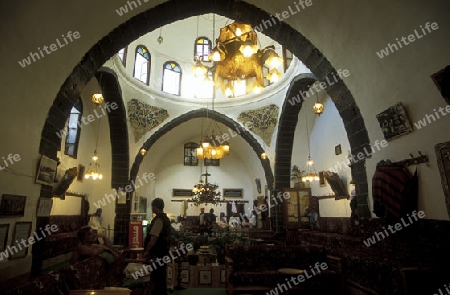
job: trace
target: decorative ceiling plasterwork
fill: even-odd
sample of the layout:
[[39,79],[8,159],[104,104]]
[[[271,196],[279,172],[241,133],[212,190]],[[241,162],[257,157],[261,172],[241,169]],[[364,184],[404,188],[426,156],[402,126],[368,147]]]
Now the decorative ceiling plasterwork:
[[238,116],[237,120],[246,126],[248,126],[249,130],[260,136],[265,143],[270,146],[271,141],[273,133],[277,124],[279,111],[279,107],[273,103],[269,105],[258,109],[243,112]]
[[168,111],[164,109],[149,105],[149,104],[139,101],[137,99],[133,99],[128,102],[128,111],[130,123],[133,129],[135,140],[135,144],[143,137],[145,133],[153,129],[162,123],[166,119],[169,117]]

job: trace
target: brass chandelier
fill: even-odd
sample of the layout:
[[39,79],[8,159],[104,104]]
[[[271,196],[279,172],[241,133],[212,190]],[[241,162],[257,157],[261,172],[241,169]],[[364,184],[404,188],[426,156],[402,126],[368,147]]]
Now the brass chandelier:
[[[196,207],[202,204],[207,204],[209,203],[214,205],[221,202],[221,198],[220,200],[221,194],[219,190],[219,186],[216,184],[212,184],[208,182],[208,176],[212,176],[208,172],[206,167],[206,173],[202,174],[200,179],[198,183],[194,185],[193,191],[193,196],[190,202],[193,202]],[[205,181],[203,181],[203,177],[205,177]]]
[[[263,66],[265,65],[270,69],[266,77],[271,83],[275,83],[281,78],[281,74],[276,68],[282,65],[282,60],[276,52],[273,45],[260,49],[258,45],[257,35],[251,25],[235,22],[220,29],[220,37],[216,40],[216,45],[208,55],[209,61],[213,61],[214,65],[210,68],[205,67],[198,59],[193,69],[196,78],[206,76],[205,80],[210,79],[207,74],[210,70],[214,75],[214,85],[221,88],[224,94],[228,97],[234,97],[236,93],[235,87],[237,87],[245,80],[246,93],[252,92],[259,94],[264,88]],[[213,19],[213,27],[215,21]]]
[[[217,122],[208,116],[208,108],[207,111],[207,126],[205,130],[202,129],[202,139],[199,146],[196,150],[198,159],[213,159],[211,160],[221,159],[225,156],[229,155],[230,150],[230,146],[228,142],[222,140],[223,134]],[[213,98],[212,106],[212,110],[214,110],[214,100]]]

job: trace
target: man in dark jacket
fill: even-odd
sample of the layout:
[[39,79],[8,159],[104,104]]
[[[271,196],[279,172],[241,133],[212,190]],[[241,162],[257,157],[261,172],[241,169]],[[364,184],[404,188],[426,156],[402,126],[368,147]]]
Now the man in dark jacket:
[[147,230],[147,235],[144,244],[144,259],[146,260],[155,259],[159,261],[157,267],[151,271],[151,279],[155,284],[153,295],[167,295],[166,273],[167,263],[159,263],[163,257],[168,256],[170,247],[169,240],[171,229],[170,221],[166,214],[163,212],[164,206],[164,200],[157,198],[151,202],[152,212],[157,215],[152,220]]

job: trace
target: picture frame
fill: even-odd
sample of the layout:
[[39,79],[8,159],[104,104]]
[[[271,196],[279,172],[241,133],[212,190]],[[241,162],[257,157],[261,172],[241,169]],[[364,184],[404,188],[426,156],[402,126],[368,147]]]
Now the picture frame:
[[77,181],[82,182],[83,182],[85,175],[85,166],[81,164],[78,165],[78,170]]
[[319,174],[319,186],[321,187],[325,187],[326,185],[326,180],[324,175],[324,171],[320,171]]
[[225,269],[221,269],[220,272],[220,283],[226,283],[226,271]]
[[441,95],[449,105],[450,103],[450,65],[449,65],[430,76]]
[[16,242],[14,241],[21,241],[22,239],[27,240],[30,238],[31,230],[32,226],[32,222],[16,222],[15,225],[14,229],[13,236],[10,247],[15,247],[18,251],[15,253],[9,256],[9,259],[16,259],[23,258],[27,256],[28,250],[29,247],[18,247]]
[[342,154],[341,145],[340,143],[339,145],[335,146],[335,155],[339,155]]
[[377,115],[376,116],[383,133],[385,140],[389,141],[407,134],[413,131],[410,121],[405,108],[401,102],[400,102]]
[[0,252],[3,252],[6,248],[7,241],[8,239],[9,228],[9,224],[1,224],[0,227]]
[[259,194],[261,193],[261,183],[260,178],[256,178],[255,181],[256,187]]
[[42,184],[51,186],[53,185],[57,170],[57,162],[54,160],[49,158],[44,155],[42,155],[38,169],[35,182],[39,184]]
[[241,188],[224,188],[223,191],[223,197],[226,198],[226,197],[231,198],[243,198],[243,189]]
[[39,201],[36,214],[37,217],[49,217],[50,215],[53,203],[53,200],[50,198],[40,198]]
[[205,158],[204,160],[204,164],[205,168],[207,166],[220,166],[220,159],[211,159]]
[[172,191],[172,196],[175,197],[189,197],[189,198],[193,196],[193,194],[192,189],[175,189],[175,187]]
[[437,160],[441,181],[441,182],[445,197],[445,202],[448,214],[450,214],[450,188],[449,190],[450,184],[450,141],[443,143],[439,143],[435,145],[435,151],[437,156]]
[[199,284],[202,285],[211,285],[212,283],[212,271],[210,270],[199,270],[198,276],[199,280]]
[[2,199],[0,206],[0,217],[23,217],[24,215],[26,200],[26,196],[13,195],[7,194],[3,194]]
[[181,283],[187,283],[188,285],[189,281],[189,270],[187,269],[182,269],[180,273],[181,281]]

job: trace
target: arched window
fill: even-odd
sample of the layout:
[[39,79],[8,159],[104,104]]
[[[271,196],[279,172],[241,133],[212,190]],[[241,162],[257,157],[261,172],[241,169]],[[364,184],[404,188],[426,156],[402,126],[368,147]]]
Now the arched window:
[[148,50],[145,46],[139,45],[136,49],[136,55],[134,68],[134,72],[133,76],[144,83],[148,84],[149,86],[149,80],[150,68],[151,58],[150,54]]
[[117,53],[120,59],[121,60],[124,67],[126,66],[126,62],[127,52],[128,47],[127,46],[123,48]]
[[200,37],[195,40],[194,56],[194,60],[199,60],[204,62],[209,61],[209,60],[208,56],[211,50],[211,42],[208,38],[204,37]]
[[68,122],[67,130],[66,134],[65,147],[64,153],[74,158],[77,158],[77,154],[80,136],[81,127],[82,107],[81,102],[76,102],[72,107]]
[[189,143],[184,144],[184,166],[198,166],[197,150],[196,152],[196,150],[198,146],[198,144],[193,142],[189,142]]
[[180,95],[181,81],[181,69],[179,65],[175,62],[173,61],[168,61],[170,62],[166,62],[163,66],[163,76],[162,91],[172,94],[176,95]]

